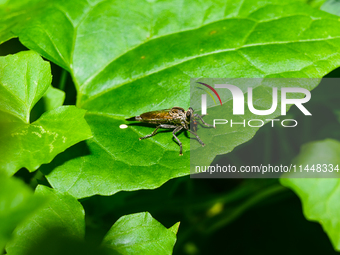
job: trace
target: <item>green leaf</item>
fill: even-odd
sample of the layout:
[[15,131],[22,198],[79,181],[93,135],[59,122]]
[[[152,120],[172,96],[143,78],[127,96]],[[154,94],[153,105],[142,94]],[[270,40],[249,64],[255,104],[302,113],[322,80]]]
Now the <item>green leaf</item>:
[[[178,157],[179,148],[171,133],[165,132],[147,140],[138,141],[138,138],[151,133],[154,129],[144,126],[132,125],[125,129],[120,128],[120,124],[127,124],[124,119],[149,111],[170,108],[174,106],[189,108],[189,79],[193,77],[267,78],[272,77],[321,77],[340,65],[340,21],[337,17],[315,9],[305,4],[294,1],[267,0],[209,1],[112,1],[50,1],[44,12],[14,31],[24,45],[63,67],[70,72],[78,90],[77,106],[87,110],[86,118],[94,135],[93,139],[87,141],[87,155],[69,160],[55,162],[58,167],[52,171],[45,172],[49,181],[53,187],[79,197],[91,196],[95,194],[110,195],[122,190],[152,189],[160,186],[169,179],[189,174],[189,138],[182,134],[178,137],[183,142],[184,156]],[[257,132],[255,128],[249,132],[239,132],[237,136],[231,135],[225,140],[226,148],[220,148],[219,153],[227,153],[236,146],[250,139]],[[256,89],[269,102],[270,97],[266,88],[261,86]],[[209,154],[209,161],[213,159],[216,154]]]
[[52,110],[59,107],[63,105],[65,98],[65,92],[50,86],[42,97],[36,104],[31,111],[30,116],[31,122],[33,122],[39,118],[44,112]]
[[28,51],[0,58],[1,77],[0,84],[0,92],[1,114],[8,118],[13,122],[17,122],[29,124],[30,120],[30,112],[33,107],[45,93],[51,83],[52,76],[51,78],[50,66],[47,61],[43,61],[39,55],[31,51]]
[[20,181],[15,178],[10,178],[0,174],[0,223],[0,253],[4,249],[6,242],[11,238],[13,230],[22,222],[27,218],[42,205],[45,201],[45,199],[39,196],[33,196],[33,192],[21,181]]
[[[103,241],[103,247],[97,247],[92,244],[86,244],[84,239],[85,233],[85,214],[82,205],[72,196],[67,193],[62,193],[44,186],[38,185],[34,199],[43,198],[48,201],[46,205],[15,229],[12,239],[7,243],[6,248],[7,253],[12,255],[27,254],[46,254],[46,252],[53,254],[69,254],[107,254],[102,248],[106,247],[111,250],[110,254],[117,252],[120,254],[172,254],[172,250],[176,240],[176,234],[178,227],[178,223],[171,228],[167,229],[157,221],[148,213],[139,213],[121,217],[111,228],[108,232]],[[12,220],[8,218],[14,210],[8,210],[2,219],[7,219],[9,224],[15,221],[18,215],[14,214]],[[11,194],[6,201],[16,205],[20,199],[12,200],[16,195]],[[25,210],[32,209],[37,203],[33,203]],[[3,226],[1,224],[0,229],[1,232]],[[73,251],[76,253],[69,253]],[[9,186],[4,188],[13,187]]]
[[172,254],[173,247],[176,241],[176,234],[172,228],[178,228],[178,222],[171,228],[167,229],[157,221],[148,213],[144,212],[145,213],[137,213],[121,217],[111,228],[104,238],[102,245],[116,251],[120,254],[125,255],[133,254],[136,255],[140,254],[142,255],[146,254],[150,255],[155,254],[155,255],[162,254]]
[[[66,106],[54,108],[63,103],[63,93],[51,88],[51,76],[49,63],[43,60],[37,53],[31,52],[22,52],[15,55],[11,55],[0,58],[0,129],[1,133],[0,156],[0,171],[11,175],[24,166],[31,171],[36,170],[41,164],[50,162],[55,156],[69,147],[83,140],[91,137],[91,132],[84,118],[85,111],[72,106]],[[44,94],[46,99],[46,110],[54,109],[43,114],[40,119],[30,124],[30,113],[33,107]],[[52,93],[55,98],[52,100],[48,99]]]
[[13,27],[22,25],[29,20],[40,11],[39,7],[43,5],[41,0],[14,0],[6,1],[2,0],[4,1],[0,1],[0,44],[16,36],[12,33]]
[[[335,171],[334,178],[295,178],[299,177],[297,173],[288,175],[280,179],[282,185],[290,188],[298,195],[302,202],[304,215],[308,220],[320,222],[324,230],[328,235],[335,249],[340,251],[340,235],[339,231],[340,225],[340,173]],[[335,170],[336,165],[338,165],[338,170],[340,165],[340,142],[330,139],[308,143],[303,146],[300,153],[294,162],[297,166],[302,165],[304,168],[308,163],[309,167],[318,164],[333,164]]]
[[333,111],[333,112],[337,119],[340,124],[340,110],[336,109]]
[[65,98],[65,92],[55,88],[51,87],[49,87],[43,97],[44,102],[46,111],[49,111],[59,107],[63,105]]
[[180,223],[181,222],[179,222],[175,224],[171,227],[168,229],[170,230],[175,234],[177,234],[179,229]]
[[305,2],[309,4],[311,6],[315,8],[319,8],[327,1],[325,0],[305,0]]
[[[59,235],[63,237],[75,240],[83,240],[85,233],[85,221],[84,219],[85,215],[83,207],[75,198],[68,194],[57,192],[45,186],[39,185],[36,190],[36,195],[42,196],[49,200],[47,204],[40,211],[35,214],[27,221],[15,230],[12,240],[6,245],[6,251],[10,254],[27,254],[26,251],[45,236],[50,234]],[[53,238],[48,241],[53,243]]]

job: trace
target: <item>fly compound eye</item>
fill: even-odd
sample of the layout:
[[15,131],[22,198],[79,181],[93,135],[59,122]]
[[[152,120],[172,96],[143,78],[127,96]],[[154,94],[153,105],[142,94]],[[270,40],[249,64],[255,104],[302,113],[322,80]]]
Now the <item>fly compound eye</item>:
[[194,111],[193,108],[189,107],[189,108],[186,113],[186,117],[189,118],[190,118]]

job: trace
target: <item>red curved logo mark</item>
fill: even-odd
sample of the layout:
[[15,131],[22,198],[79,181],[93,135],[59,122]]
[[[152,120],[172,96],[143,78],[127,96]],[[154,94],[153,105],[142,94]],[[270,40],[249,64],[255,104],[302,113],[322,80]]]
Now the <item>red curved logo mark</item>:
[[222,102],[219,95],[215,89],[211,86],[207,84],[200,82],[196,82],[205,86],[215,93],[215,94],[218,98],[220,102],[221,106],[222,104]]

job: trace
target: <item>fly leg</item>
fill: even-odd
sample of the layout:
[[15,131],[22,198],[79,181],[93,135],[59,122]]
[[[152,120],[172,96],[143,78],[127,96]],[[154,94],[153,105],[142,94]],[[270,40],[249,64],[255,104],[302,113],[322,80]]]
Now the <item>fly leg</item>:
[[180,131],[183,127],[184,126],[177,126],[173,131],[173,135],[175,139],[176,139],[180,147],[180,152],[179,154],[180,156],[184,155],[182,153],[182,144],[176,135],[176,133]]
[[199,118],[202,122],[203,124],[207,126],[217,128],[212,125],[205,122],[202,117],[198,114],[194,114],[193,116]]
[[140,140],[144,139],[149,138],[155,135],[157,131],[161,126],[162,125],[157,126],[156,128],[152,133],[152,134],[144,136],[144,137],[139,138],[139,140]]
[[189,132],[196,136],[197,139],[202,146],[202,147],[205,146],[205,145],[199,137],[195,132],[189,129],[187,129]]
[[166,124],[160,124],[160,125],[156,127],[156,129],[151,133],[153,134],[147,135],[144,137],[139,138],[139,140],[146,139],[151,137],[154,136],[159,128],[165,128],[169,129],[174,128],[173,133],[174,138],[176,139],[180,147],[180,154],[178,155],[182,156],[182,144],[178,138],[175,134],[183,128],[183,126],[179,126]]
[[180,154],[178,155],[182,156],[183,155],[182,152],[182,144],[176,135],[176,133],[180,131],[182,128],[183,130],[183,126],[179,126],[166,124],[163,124],[159,125],[159,127],[164,128],[171,129],[169,128],[174,128],[173,133],[174,138],[175,138],[178,143],[180,147]]
[[197,139],[202,146],[203,148],[205,145],[201,139],[199,137],[196,132],[191,130],[186,123],[182,122],[183,127],[191,133],[196,136]]

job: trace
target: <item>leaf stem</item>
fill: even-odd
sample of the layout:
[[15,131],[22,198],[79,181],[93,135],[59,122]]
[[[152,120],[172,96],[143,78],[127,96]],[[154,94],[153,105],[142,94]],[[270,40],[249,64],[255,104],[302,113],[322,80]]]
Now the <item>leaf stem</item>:
[[265,135],[265,139],[264,144],[265,142],[264,151],[263,163],[266,164],[270,163],[272,151],[272,129],[270,128],[269,127]]
[[301,138],[302,138],[301,144],[305,143],[313,139],[310,138],[314,137],[312,135],[312,128],[310,127],[313,127],[312,122],[312,118],[311,120],[310,116],[306,116],[306,117],[303,121],[303,130]]
[[61,74],[58,88],[63,91],[65,90],[67,78],[68,72],[64,69],[63,68]]
[[281,147],[284,155],[281,154],[282,158],[286,158],[291,159],[293,155],[293,149],[286,134],[285,129],[280,127],[280,128],[277,129],[278,134]]
[[39,180],[43,179],[44,176],[42,172],[38,170],[37,170],[35,174],[31,180],[29,184],[33,189],[34,191],[36,187],[39,184],[38,181]]

